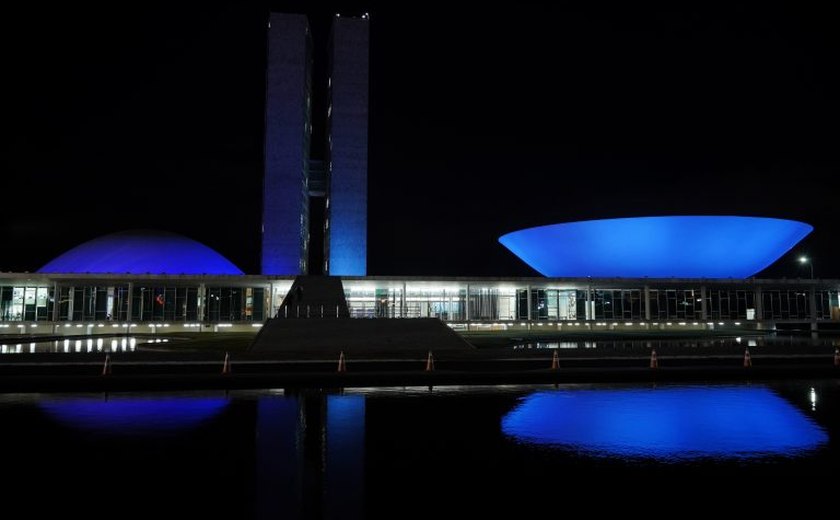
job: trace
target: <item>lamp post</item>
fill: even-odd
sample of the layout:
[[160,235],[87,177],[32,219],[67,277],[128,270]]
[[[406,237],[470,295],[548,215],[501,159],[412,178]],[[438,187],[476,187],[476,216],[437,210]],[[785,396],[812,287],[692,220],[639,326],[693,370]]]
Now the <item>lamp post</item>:
[[812,279],[814,278],[813,269],[813,265],[812,260],[805,256],[800,256],[798,260],[799,260],[800,264],[808,264],[808,265],[810,269],[810,278]]

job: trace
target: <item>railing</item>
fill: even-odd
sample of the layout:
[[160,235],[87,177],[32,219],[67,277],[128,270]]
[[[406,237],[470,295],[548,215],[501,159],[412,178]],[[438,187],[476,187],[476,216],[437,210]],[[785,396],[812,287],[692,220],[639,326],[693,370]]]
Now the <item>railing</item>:
[[275,315],[275,318],[337,318],[341,317],[340,309],[342,307],[338,305],[333,306],[325,305],[297,305],[293,306],[287,305],[280,308]]

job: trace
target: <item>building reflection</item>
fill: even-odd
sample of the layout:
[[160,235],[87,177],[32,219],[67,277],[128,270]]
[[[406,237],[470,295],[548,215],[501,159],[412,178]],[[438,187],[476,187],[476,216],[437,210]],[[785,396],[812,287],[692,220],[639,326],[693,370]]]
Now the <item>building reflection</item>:
[[228,400],[221,397],[190,397],[184,396],[142,397],[121,395],[115,396],[104,395],[100,397],[61,398],[39,401],[40,408],[49,416],[61,423],[73,428],[110,434],[123,434],[128,435],[166,433],[199,426],[219,414],[228,404]]
[[[741,386],[695,386],[610,388],[570,386],[556,390],[526,386],[482,388],[471,387],[354,389],[349,391],[297,390],[142,396],[125,395],[89,397],[9,396],[0,406],[8,418],[10,439],[25,439],[40,464],[59,459],[56,469],[65,480],[82,464],[99,461],[118,479],[142,489],[151,473],[161,494],[156,503],[172,500],[192,509],[195,497],[203,497],[200,506],[212,514],[224,509],[239,517],[276,518],[343,518],[386,517],[403,504],[411,503],[412,511],[433,517],[444,503],[497,497],[504,503],[503,488],[511,484],[516,492],[542,496],[544,486],[531,490],[534,480],[510,482],[507,476],[521,474],[543,475],[553,487],[557,469],[572,463],[586,475],[600,475],[605,465],[617,472],[606,479],[614,483],[635,475],[634,468],[660,468],[666,462],[668,475],[680,465],[686,476],[699,467],[718,479],[734,468],[752,467],[749,474],[761,475],[766,466],[781,474],[833,461],[820,448],[828,444],[828,434],[809,415],[835,429],[827,414],[836,409],[836,386],[807,385]],[[17,472],[28,471],[30,462],[21,457],[10,466]],[[132,496],[131,485],[116,494],[125,499]],[[819,401],[821,414],[809,412]],[[79,450],[66,450],[70,442]],[[33,417],[26,407],[39,411]]]
[[360,395],[330,395],[317,391],[265,396],[258,398],[256,429],[257,512],[259,518],[364,518],[365,403],[365,397]]
[[566,390],[536,392],[522,398],[518,406],[503,417],[501,425],[504,434],[526,444],[541,445],[598,456],[638,457],[681,460],[705,457],[722,458],[751,458],[767,456],[796,456],[815,449],[827,443],[828,435],[823,429],[788,401],[766,387],[725,387],[685,387],[642,389]]

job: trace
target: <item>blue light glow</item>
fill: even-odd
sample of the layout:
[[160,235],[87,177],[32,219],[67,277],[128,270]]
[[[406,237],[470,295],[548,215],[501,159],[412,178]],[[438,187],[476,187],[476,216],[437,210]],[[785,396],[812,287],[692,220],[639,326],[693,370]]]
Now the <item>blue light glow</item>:
[[329,395],[327,399],[327,431],[330,447],[337,457],[342,456],[353,459],[357,457],[364,444],[365,420],[365,397],[361,395]]
[[535,392],[502,419],[502,432],[524,443],[553,446],[594,455],[633,457],[649,457],[659,459],[686,459],[704,457],[729,458],[747,458],[771,455],[798,455],[828,442],[827,434],[793,405],[770,390],[762,387],[678,387],[665,389],[583,390]]
[[327,397],[326,420],[326,483],[323,497],[326,511],[326,517],[335,518],[345,517],[349,518],[364,517],[365,429],[366,401],[364,395],[331,395]]
[[330,276],[366,276],[367,230],[366,177],[363,170],[336,167],[336,171],[331,178],[331,205],[329,211],[329,221],[328,266]]
[[299,448],[299,438],[300,404],[296,398],[274,395],[263,395],[258,398],[255,443],[256,465],[256,511],[261,511],[260,518],[302,518],[299,509],[301,501],[300,467],[303,462]]
[[499,241],[527,264],[545,276],[566,277],[746,278],[768,267],[811,232],[814,227],[802,222],[770,218],[729,216],[668,216],[612,219],[564,223],[524,229],[503,235]]
[[242,271],[221,255],[205,245],[183,236],[172,233],[157,231],[127,231],[103,236],[84,243],[64,253],[42,267],[38,272],[43,273],[102,273],[157,274],[192,274],[243,275]]
[[221,412],[229,402],[225,399],[218,398],[167,397],[157,398],[140,398],[124,396],[107,398],[79,398],[42,401],[39,406],[53,418],[74,428],[114,434],[140,434],[163,433],[196,426]]

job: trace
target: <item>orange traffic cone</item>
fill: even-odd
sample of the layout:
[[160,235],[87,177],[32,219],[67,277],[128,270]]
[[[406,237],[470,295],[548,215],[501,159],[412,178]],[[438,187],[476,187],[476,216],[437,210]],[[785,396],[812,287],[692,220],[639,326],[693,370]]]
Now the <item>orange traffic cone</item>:
[[654,348],[651,351],[650,364],[650,368],[653,369],[657,369],[658,367],[658,361],[657,354]]
[[836,367],[840,367],[840,349],[835,349],[834,358],[834,366]]
[[102,375],[105,376],[111,375],[112,372],[110,355],[106,354],[102,372]]
[[338,362],[337,372],[342,373],[346,372],[346,365],[345,356],[343,351],[341,351],[340,354]]
[[434,371],[435,369],[434,360],[433,355],[431,351],[429,351],[428,354],[426,366],[425,371],[429,372],[430,371]]
[[748,368],[752,366],[751,357],[748,347],[745,350],[743,362],[743,367]]
[[559,356],[557,351],[554,351],[552,359],[551,369],[554,370],[559,370],[560,367],[559,362]]
[[223,365],[222,372],[223,375],[230,375],[232,371],[231,368],[231,363],[230,356],[228,352],[226,352]]

